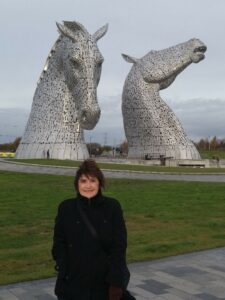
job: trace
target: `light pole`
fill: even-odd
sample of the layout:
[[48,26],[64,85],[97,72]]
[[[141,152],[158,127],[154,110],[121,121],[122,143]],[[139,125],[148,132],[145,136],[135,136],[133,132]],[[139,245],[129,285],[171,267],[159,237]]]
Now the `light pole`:
[[91,146],[92,136],[90,136],[89,139],[89,152],[91,158],[91,149],[92,151]]

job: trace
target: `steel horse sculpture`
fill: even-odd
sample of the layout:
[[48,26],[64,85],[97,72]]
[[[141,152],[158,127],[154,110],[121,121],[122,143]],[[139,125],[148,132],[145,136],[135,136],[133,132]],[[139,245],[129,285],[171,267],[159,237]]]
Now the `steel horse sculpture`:
[[183,129],[181,124],[173,112],[165,102],[160,97],[159,91],[166,88],[175,80],[176,76],[192,63],[197,63],[203,59],[206,47],[199,39],[192,39],[184,43],[159,51],[151,51],[143,57],[139,59],[123,54],[124,59],[128,62],[134,63],[126,79],[123,90],[122,103],[122,109],[125,132],[129,147],[128,157],[141,159],[148,158],[156,158],[156,159],[169,157],[175,159],[200,159],[200,155],[194,145],[188,138]]
[[74,22],[64,21],[63,24],[57,24],[60,35],[49,53],[47,60],[37,85],[33,100],[31,111],[23,137],[16,153],[16,158],[40,158],[47,157],[58,159],[68,159],[72,160],[83,159],[89,157],[88,151],[84,141],[83,133],[83,129],[90,130],[94,128],[98,121],[100,116],[100,110],[97,99],[97,87],[100,79],[103,57],[97,46],[97,41],[107,33],[107,24],[101,28],[91,36],[79,22]]

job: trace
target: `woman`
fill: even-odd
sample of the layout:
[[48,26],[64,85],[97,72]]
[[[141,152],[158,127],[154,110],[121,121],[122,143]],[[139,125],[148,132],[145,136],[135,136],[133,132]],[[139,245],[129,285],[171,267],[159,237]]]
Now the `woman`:
[[52,253],[53,257],[56,262],[56,267],[58,274],[56,283],[55,292],[59,300],[120,300],[126,287],[124,275],[124,270],[126,270],[126,258],[127,236],[125,224],[121,207],[118,201],[112,198],[102,195],[102,188],[104,188],[105,182],[103,174],[93,159],[83,161],[76,174],[74,183],[77,194],[76,198],[65,200],[59,205],[58,212],[55,223],[53,248]]

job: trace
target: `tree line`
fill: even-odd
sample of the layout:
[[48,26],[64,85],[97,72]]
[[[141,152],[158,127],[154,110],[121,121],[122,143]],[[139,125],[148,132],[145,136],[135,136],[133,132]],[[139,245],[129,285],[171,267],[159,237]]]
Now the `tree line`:
[[[110,153],[114,156],[118,155],[118,154],[122,155],[126,155],[128,152],[128,144],[126,140],[121,143],[121,144],[116,146],[116,147],[108,145],[102,145],[98,143],[87,143],[87,147],[90,155],[96,156],[103,155],[109,153]],[[208,150],[208,151],[213,150],[225,150],[225,137],[224,139],[220,139],[215,136],[210,139],[211,138],[201,138],[198,142],[194,142],[195,145],[199,151]],[[21,137],[17,137],[13,142],[0,144],[0,151],[11,152],[15,152],[21,140]]]
[[225,139],[220,139],[215,136],[210,139],[211,138],[202,138],[197,142],[193,143],[196,145],[197,149],[201,151],[202,150],[209,150],[207,151],[214,150],[225,150]]
[[[120,145],[115,147],[108,145],[106,145],[102,146],[101,144],[97,143],[87,143],[87,147],[90,155],[97,156],[101,155],[105,153],[105,154],[109,153],[116,154],[121,153],[119,154],[125,153],[126,155],[128,148],[126,140],[125,142],[124,142]],[[21,140],[21,137],[17,137],[13,142],[5,143],[0,144],[0,151],[5,152],[16,152],[17,148],[18,147]]]
[[18,137],[12,142],[0,144],[0,151],[5,152],[16,152],[17,147],[18,147],[21,140],[21,137]]

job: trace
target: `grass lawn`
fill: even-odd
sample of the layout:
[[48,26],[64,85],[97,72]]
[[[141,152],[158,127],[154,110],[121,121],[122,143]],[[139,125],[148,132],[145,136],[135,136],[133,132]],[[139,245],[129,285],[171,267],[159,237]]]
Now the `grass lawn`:
[[[151,259],[222,246],[225,246],[225,183],[215,183],[151,181],[120,179],[109,179],[105,194],[118,198],[123,207],[128,229],[128,262]],[[0,280],[0,284],[4,284],[18,281],[42,278],[54,276],[54,263],[51,257],[52,235],[54,220],[58,204],[65,198],[73,196],[72,177],[37,174],[29,174],[0,171]]]
[[[175,173],[200,173],[204,174],[213,173],[225,173],[225,168],[204,168],[182,167],[175,167],[155,166],[139,165],[125,164],[107,163],[103,163],[98,161],[98,165],[99,165],[101,169],[125,170],[137,171],[152,172]],[[64,160],[48,159],[50,160],[44,159],[10,159],[10,161],[33,164],[49,165],[58,166],[73,167],[77,167],[82,163],[79,161]]]

